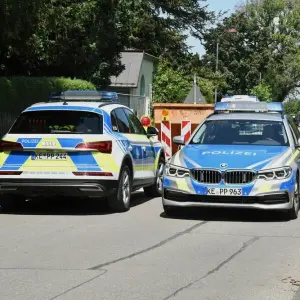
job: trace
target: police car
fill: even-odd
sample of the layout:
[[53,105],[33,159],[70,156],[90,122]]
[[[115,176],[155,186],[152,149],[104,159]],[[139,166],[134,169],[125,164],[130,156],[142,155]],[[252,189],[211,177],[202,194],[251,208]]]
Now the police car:
[[163,179],[163,206],[166,214],[171,214],[185,207],[226,207],[286,211],[289,219],[294,219],[298,217],[299,203],[299,142],[300,134],[292,119],[284,114],[282,104],[274,102],[269,103],[254,101],[250,98],[243,101],[226,101],[220,102],[215,105],[214,113],[201,123],[194,132],[188,142],[185,145],[183,137],[174,137],[174,143],[184,146],[171,159],[166,166]]
[[0,142],[0,200],[3,208],[8,208],[17,201],[39,197],[71,196],[96,198],[107,197],[109,205],[116,211],[127,211],[130,207],[131,192],[143,187],[146,194],[150,196],[156,196],[161,195],[162,183],[162,177],[165,161],[165,155],[161,144],[156,138],[158,131],[153,127],[148,127],[147,132],[130,108],[117,103],[117,93],[92,91],[66,91],[51,95],[48,102],[35,104],[25,110],[17,119],[9,131]]

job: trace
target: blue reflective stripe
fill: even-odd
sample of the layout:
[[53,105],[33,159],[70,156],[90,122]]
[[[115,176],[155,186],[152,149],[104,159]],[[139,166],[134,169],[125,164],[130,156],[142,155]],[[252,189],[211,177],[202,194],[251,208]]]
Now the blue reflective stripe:
[[7,158],[3,165],[0,169],[3,170],[18,170],[26,161],[30,155],[30,152],[14,151],[12,151]]
[[42,139],[43,138],[18,138],[17,142],[23,144],[21,145],[25,148],[34,148],[39,144]]
[[83,139],[65,138],[58,138],[58,140],[60,144],[63,148],[75,148],[79,143],[83,143],[84,141]]
[[73,162],[75,164],[78,171],[101,171],[101,170],[91,152],[79,152],[81,153],[75,152],[71,152],[70,151],[69,156]]

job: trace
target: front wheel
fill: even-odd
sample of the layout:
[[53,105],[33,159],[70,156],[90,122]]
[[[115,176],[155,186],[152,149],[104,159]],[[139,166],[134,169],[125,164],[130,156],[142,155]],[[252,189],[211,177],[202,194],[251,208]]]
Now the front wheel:
[[129,210],[130,208],[131,195],[132,187],[132,178],[130,170],[128,166],[124,166],[121,170],[117,189],[115,193],[108,197],[108,204],[111,209],[117,212],[124,212]]
[[295,189],[293,199],[293,206],[288,212],[288,219],[290,220],[294,220],[298,218],[299,206],[299,181],[297,177],[297,183],[295,185]]
[[160,158],[158,164],[158,166],[156,172],[156,177],[155,182],[154,184],[150,186],[144,187],[144,194],[150,197],[160,197],[162,194],[163,176],[164,168],[165,164],[165,160],[162,158]]

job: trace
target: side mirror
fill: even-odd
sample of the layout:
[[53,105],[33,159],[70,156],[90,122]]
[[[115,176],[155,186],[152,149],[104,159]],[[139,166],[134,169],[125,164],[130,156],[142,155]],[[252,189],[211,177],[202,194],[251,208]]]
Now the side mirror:
[[173,142],[178,145],[183,145],[184,147],[185,143],[184,138],[183,136],[176,136],[173,138]]
[[150,137],[157,136],[159,132],[157,128],[150,126],[147,128],[147,136]]

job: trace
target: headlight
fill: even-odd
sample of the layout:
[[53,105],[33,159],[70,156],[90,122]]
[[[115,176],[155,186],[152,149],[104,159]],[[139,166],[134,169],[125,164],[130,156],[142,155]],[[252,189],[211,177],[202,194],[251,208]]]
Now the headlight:
[[272,180],[276,180],[285,179],[289,177],[292,173],[292,169],[289,167],[281,167],[283,168],[265,170],[258,172],[258,174],[257,178],[259,179]]
[[188,169],[181,167],[169,164],[167,164],[165,168],[166,174],[168,176],[183,178],[183,177],[190,176],[190,171]]

